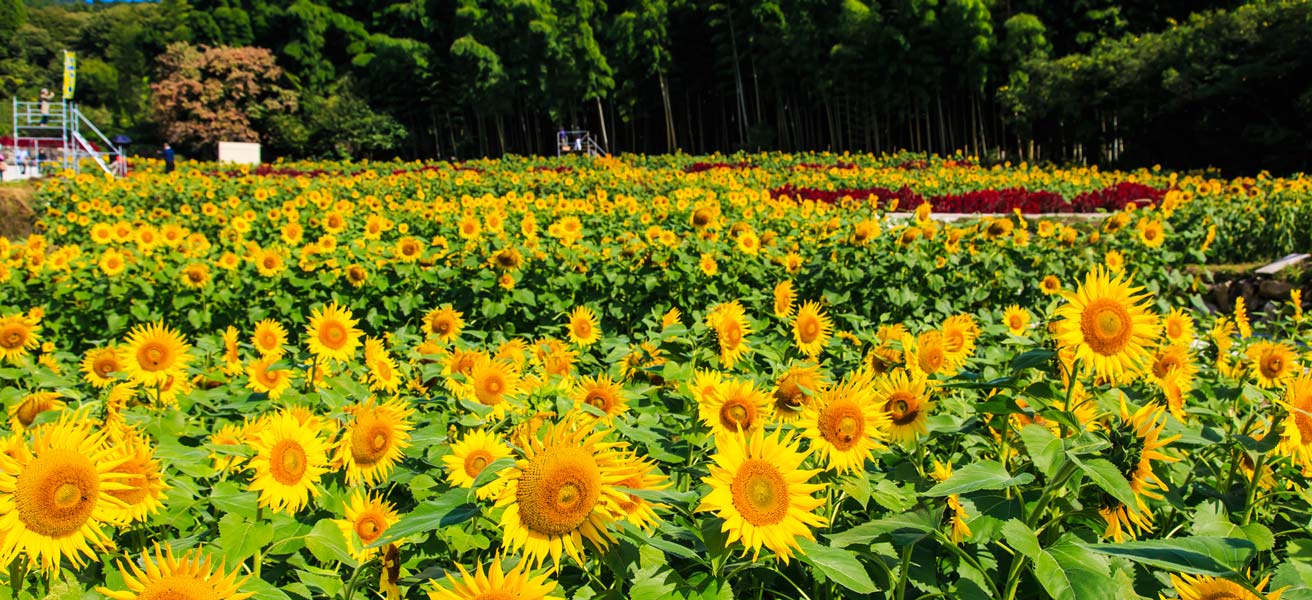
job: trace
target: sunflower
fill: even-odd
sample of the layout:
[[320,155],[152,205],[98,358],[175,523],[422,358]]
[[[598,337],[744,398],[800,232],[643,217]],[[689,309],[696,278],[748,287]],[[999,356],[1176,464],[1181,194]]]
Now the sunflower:
[[385,349],[374,353],[366,352],[365,361],[369,371],[369,387],[371,391],[395,394],[399,388],[402,382],[397,370],[397,364]]
[[[1224,579],[1205,575],[1171,574],[1170,579],[1172,585],[1181,600],[1279,600],[1284,590],[1283,588],[1270,594],[1264,593],[1260,595],[1253,594],[1249,589],[1237,583]],[[1260,591],[1266,587],[1269,579],[1264,579],[1252,588]]]
[[571,342],[580,346],[588,346],[600,340],[600,329],[598,317],[589,307],[578,306],[570,313],[568,323],[568,336]]
[[1117,250],[1113,249],[1106,252],[1104,258],[1104,264],[1110,271],[1119,272],[1124,269],[1125,261],[1124,255]]
[[1059,294],[1062,290],[1062,285],[1060,279],[1053,275],[1047,275],[1041,280],[1040,289],[1045,295],[1054,295]]
[[345,519],[333,520],[342,533],[346,540],[347,551],[354,559],[363,564],[379,553],[380,549],[367,547],[379,539],[399,518],[393,506],[382,498],[358,491],[353,492],[345,507]]
[[450,342],[458,338],[465,323],[462,318],[462,313],[454,310],[449,304],[429,311],[424,320],[426,331],[430,334],[434,335],[444,342]]
[[38,334],[41,326],[22,313],[15,313],[0,318],[0,359],[13,362],[27,355],[29,351],[38,347],[40,342]]
[[174,378],[184,377],[188,364],[192,357],[189,353],[190,347],[180,333],[158,322],[148,325],[139,325],[130,332],[124,353],[127,357],[125,371],[132,380],[145,386],[159,386]]
[[750,380],[731,379],[720,383],[714,393],[706,397],[704,401],[699,403],[699,418],[710,427],[716,435],[733,434],[740,432],[754,432],[763,428],[772,418],[772,404],[769,396],[757,389]]
[[25,396],[18,402],[11,405],[8,410],[10,418],[10,430],[17,432],[22,432],[27,430],[41,413],[49,411],[59,411],[65,409],[65,403],[61,400],[61,396],[58,392],[38,391]]
[[715,330],[720,349],[720,360],[723,368],[730,369],[750,349],[745,337],[752,332],[743,307],[738,301],[734,300],[719,305],[708,314],[707,319],[708,325]]
[[1158,319],[1147,308],[1147,296],[1135,294],[1142,288],[1131,288],[1128,281],[1119,275],[1114,276],[1101,267],[1094,267],[1077,291],[1062,293],[1067,302],[1055,312],[1058,318],[1056,336],[1061,345],[1075,348],[1075,358],[1098,376],[1114,382],[1133,379],[1150,355],[1151,347],[1157,335]]
[[792,315],[793,305],[796,299],[796,295],[792,280],[784,280],[775,286],[773,293],[773,311],[776,316],[781,319],[785,319]]
[[603,374],[595,377],[583,377],[576,383],[573,396],[576,403],[590,405],[605,415],[609,419],[625,413],[628,409],[628,401],[623,395],[621,386]]
[[874,392],[865,380],[855,380],[832,387],[820,393],[815,403],[807,406],[800,426],[806,437],[811,440],[810,448],[824,458],[827,465],[841,474],[861,470],[874,450],[884,448],[878,440],[887,439],[888,418],[874,398]]
[[261,249],[251,258],[257,267],[257,271],[261,276],[268,277],[272,277],[278,275],[286,269],[286,260],[280,253],[272,249]]
[[1166,422],[1164,407],[1152,404],[1146,405],[1131,413],[1122,396],[1119,424],[1106,428],[1111,443],[1109,459],[1127,480],[1135,496],[1136,506],[1128,506],[1105,496],[1099,512],[1108,525],[1102,536],[1119,542],[1136,536],[1136,531],[1151,531],[1152,516],[1146,499],[1160,500],[1163,496],[1156,490],[1166,491],[1169,487],[1158,478],[1153,469],[1153,462],[1174,462],[1180,459],[1166,455],[1163,450],[1180,436],[1161,438]]
[[265,357],[282,355],[288,339],[288,333],[285,327],[271,319],[264,319],[257,323],[252,338],[252,344],[261,355]]
[[504,509],[500,521],[507,550],[523,550],[528,563],[539,566],[549,555],[555,565],[559,565],[562,551],[582,564],[584,538],[599,550],[606,548],[613,539],[607,528],[624,514],[619,507],[625,496],[615,487],[629,475],[622,469],[622,456],[616,445],[602,441],[608,432],[587,427],[573,428],[568,422],[546,426],[541,439],[531,436],[525,438],[524,457],[513,467],[501,472],[496,486],[503,488],[495,506]]
[[395,247],[395,255],[401,262],[410,263],[416,262],[422,257],[424,250],[424,245],[422,241],[412,236],[405,236],[398,240]]
[[1312,474],[1312,375],[1301,374],[1288,383],[1282,403],[1287,411],[1283,430],[1278,448],[1279,453],[1292,459],[1295,465],[1301,467],[1305,474]]
[[247,438],[248,434],[247,428],[243,425],[233,424],[227,424],[222,426],[208,438],[209,456],[214,470],[223,474],[238,468],[245,459],[237,453],[244,445],[243,440]]
[[940,331],[934,330],[925,332],[913,339],[909,335],[903,338],[904,362],[909,368],[923,377],[927,377],[942,372],[946,374],[952,374],[959,369],[959,365],[953,365],[949,359],[946,347],[946,343]]
[[[667,489],[670,485],[668,479],[657,471],[654,463],[629,451],[623,460],[624,465],[623,470],[629,475],[617,484],[621,488],[637,491],[653,491]],[[655,513],[654,508],[664,508],[665,505],[651,503],[640,495],[626,491],[619,503],[619,508],[628,522],[650,533],[659,522],[659,518]]]
[[815,395],[822,391],[825,384],[818,367],[813,365],[792,366],[775,381],[775,388],[772,393],[774,413],[780,422],[791,423],[801,419],[805,409]]
[[979,326],[971,315],[965,314],[957,314],[945,320],[939,331],[942,336],[946,363],[954,370],[960,370],[967,360],[975,351],[976,341],[980,334]]
[[745,230],[736,237],[736,249],[739,253],[754,256],[759,252],[761,245],[761,240],[752,230]]
[[833,322],[822,310],[818,303],[808,301],[798,308],[793,329],[794,339],[800,351],[808,357],[814,357],[819,354],[828,340],[833,328]]
[[379,404],[372,400],[346,408],[353,417],[337,445],[334,463],[345,467],[347,485],[377,484],[386,480],[392,469],[404,456],[404,451],[410,444],[410,431],[413,427],[410,421],[414,411],[398,398]]
[[93,349],[87,352],[81,364],[81,369],[87,382],[97,388],[103,388],[115,382],[114,374],[124,371],[125,367],[120,350],[115,345]]
[[1254,343],[1248,347],[1246,354],[1252,364],[1252,373],[1259,386],[1266,389],[1278,387],[1282,385],[1296,373],[1302,371],[1298,361],[1298,356],[1294,348],[1287,343],[1263,341]]
[[267,394],[269,399],[278,400],[286,390],[290,388],[291,382],[291,371],[287,369],[272,369],[279,359],[275,356],[270,356],[251,363],[247,369],[248,382],[246,387],[257,393]]
[[[497,434],[491,434],[482,429],[478,429],[469,432],[459,440],[451,444],[451,452],[442,458],[447,473],[446,478],[449,484],[456,487],[472,488],[477,478],[487,466],[500,459],[509,457],[512,453],[506,443]],[[477,492],[480,499],[486,498],[497,491],[494,486],[486,485]]]
[[1162,327],[1164,335],[1171,344],[1187,345],[1193,342],[1194,330],[1194,323],[1192,317],[1185,311],[1179,308],[1174,308],[1162,318]]
[[103,434],[93,433],[86,422],[62,420],[34,432],[31,448],[25,448],[15,456],[0,453],[0,529],[6,533],[0,537],[0,554],[7,562],[21,552],[26,555],[28,564],[52,573],[59,572],[61,558],[67,559],[80,569],[88,559],[96,560],[96,551],[112,548],[114,544],[102,529],[102,524],[113,519],[114,510],[123,505],[109,493],[123,488],[113,473],[121,459],[114,460],[103,444]]
[[227,375],[234,375],[244,371],[238,342],[239,334],[238,330],[232,326],[228,326],[222,335],[222,342],[224,350],[223,355],[224,366],[222,372]]
[[767,438],[759,428],[750,437],[740,434],[725,436],[718,444],[709,475],[702,480],[712,488],[696,511],[711,511],[724,520],[721,531],[727,533],[726,545],[740,541],[758,559],[762,545],[771,550],[786,563],[798,545],[798,538],[815,540],[811,529],[826,524],[826,518],[814,513],[825,501],[813,495],[825,486],[808,483],[819,471],[799,468],[808,454],[800,450],[796,436],[779,431]]
[[521,375],[512,363],[480,356],[471,369],[469,381],[474,397],[478,403],[492,408],[492,418],[498,418],[506,413],[509,407],[508,399],[520,392]]
[[485,571],[481,563],[477,566],[472,574],[460,565],[456,565],[461,577],[457,580],[448,570],[447,577],[448,587],[441,587],[435,582],[429,582],[434,589],[427,593],[430,600],[564,600],[561,596],[551,595],[557,585],[544,574],[534,576],[526,570],[526,565],[523,561],[508,571],[504,571],[499,562],[493,562],[490,569]]
[[317,485],[321,475],[327,471],[328,445],[318,434],[317,428],[304,426],[292,411],[283,411],[266,419],[263,428],[250,443],[256,454],[250,461],[249,468],[256,471],[249,489],[259,492],[259,504],[276,512],[295,513],[306,505],[310,497],[319,493]]
[[111,248],[104,251],[101,256],[97,264],[98,267],[103,274],[108,277],[116,277],[124,272],[127,266],[125,255],[117,250]]
[[1027,335],[1031,318],[1029,311],[1020,307],[1013,303],[1004,310],[1003,321],[1010,334],[1017,336],[1023,336]]
[[1235,301],[1233,317],[1241,338],[1246,339],[1252,335],[1250,320],[1249,321],[1245,297],[1239,296]]
[[1164,227],[1161,221],[1144,218],[1139,221],[1138,228],[1138,233],[1140,241],[1147,246],[1151,248],[1155,248],[1159,247],[1163,244],[1165,237]]
[[928,433],[926,425],[928,416],[935,406],[929,396],[925,379],[918,375],[909,375],[906,370],[898,369],[875,380],[874,400],[877,404],[882,403],[883,409],[889,420],[889,439],[900,442],[909,442]]
[[358,322],[353,318],[349,309],[339,307],[335,301],[328,306],[314,309],[306,333],[309,349],[318,359],[349,362],[360,344],[361,331],[355,328]]
[[143,552],[141,563],[145,570],[133,561],[120,562],[118,566],[127,590],[123,591],[114,591],[104,587],[97,587],[97,591],[114,600],[245,600],[252,597],[252,593],[238,591],[246,578],[238,579],[239,568],[227,574],[223,566],[214,567],[209,558],[203,555],[199,549],[193,549],[183,554],[180,558],[175,557],[170,546],[156,544],[154,557],[148,552]]
[[715,277],[719,272],[719,266],[714,253],[701,253],[699,259],[698,266],[702,273],[708,277]]
[[111,472],[119,477],[118,481],[124,489],[107,490],[108,494],[121,502],[123,506],[112,508],[112,519],[119,523],[143,522],[162,508],[164,496],[168,486],[164,483],[161,466],[154,456],[154,451],[149,442],[138,433],[133,432],[112,444],[110,460],[118,464]]

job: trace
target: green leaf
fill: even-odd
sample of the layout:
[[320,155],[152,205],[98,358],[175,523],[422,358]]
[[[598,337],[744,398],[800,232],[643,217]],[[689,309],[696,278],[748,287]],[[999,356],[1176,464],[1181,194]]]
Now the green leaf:
[[439,529],[460,524],[478,514],[480,510],[476,505],[469,503],[469,489],[457,488],[448,491],[432,500],[422,503],[411,512],[403,516],[394,524],[386,530],[382,536],[368,547],[378,547],[413,535],[430,533]]
[[1099,458],[1080,460],[1076,455],[1068,453],[1069,458],[1097,485],[1106,492],[1122,503],[1131,511],[1138,512],[1138,502],[1129,482],[1111,462],[1105,459]]
[[1035,368],[1045,365],[1055,357],[1056,353],[1050,350],[1042,349],[1034,349],[1021,354],[1014,358],[1011,363],[1011,371],[1020,371]]
[[842,532],[826,535],[830,542],[831,546],[840,548],[860,544],[869,544],[882,535],[890,535],[899,546],[914,543],[927,536],[936,529],[941,518],[941,510],[921,510],[894,515],[888,518],[861,524]]
[[1220,503],[1215,501],[1199,503],[1194,513],[1190,530],[1195,536],[1230,538],[1242,538],[1251,541],[1258,551],[1267,551],[1273,549],[1275,540],[1270,530],[1260,523],[1251,523],[1242,527],[1231,523]]
[[236,514],[228,514],[219,521],[219,536],[217,542],[220,547],[224,549],[224,559],[227,564],[239,564],[269,544],[273,537],[272,528],[268,525],[247,520]]
[[800,548],[799,557],[802,561],[820,570],[829,579],[858,594],[871,594],[877,590],[865,567],[857,558],[855,553],[843,549],[820,545],[805,539],[799,541]]
[[1256,550],[1252,542],[1245,539],[1208,537],[1192,537],[1105,544],[1090,544],[1086,546],[1089,550],[1103,554],[1122,557],[1173,572],[1214,576],[1228,576],[1240,571],[1246,564]]
[[932,497],[939,497],[981,490],[995,490],[1028,483],[1034,479],[1030,473],[1023,473],[1014,477],[1008,473],[1003,465],[995,461],[984,461],[970,464],[956,471],[949,479],[936,485],[923,494]]
[[1062,441],[1047,428],[1037,424],[1031,423],[1021,429],[1020,436],[1034,464],[1044,476],[1050,478],[1055,475],[1062,455]]
[[1114,600],[1114,582],[1110,576],[1107,560],[1083,547],[1076,537],[1063,536],[1055,545],[1040,551],[1034,562],[1033,570],[1038,581],[1054,600]]
[[329,519],[321,519],[305,537],[306,548],[322,563],[328,563],[335,561],[354,567],[358,562],[351,557],[347,549],[347,541],[338,525]]
[[1041,552],[1040,544],[1036,533],[1029,527],[1017,519],[1010,519],[1002,525],[1001,532],[1008,545],[1030,559],[1035,559]]

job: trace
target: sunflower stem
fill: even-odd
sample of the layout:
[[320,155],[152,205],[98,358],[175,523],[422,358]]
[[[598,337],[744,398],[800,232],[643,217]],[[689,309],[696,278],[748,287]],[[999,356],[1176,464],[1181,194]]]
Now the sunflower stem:
[[364,570],[365,562],[356,567],[351,578],[346,586],[344,600],[350,600],[353,596],[359,576]]
[[1251,520],[1256,502],[1257,492],[1260,486],[1259,484],[1262,476],[1261,471],[1266,461],[1267,453],[1261,453],[1255,463],[1253,471],[1253,475],[1250,479],[1246,496],[1245,511],[1240,525],[1247,525]]
[[910,562],[911,556],[915,543],[913,542],[904,547],[902,553],[900,563],[898,579],[894,593],[895,600],[904,600]]
[[961,559],[979,572],[989,587],[993,598],[1000,598],[1001,594],[994,581],[987,576],[987,572],[979,562],[955,544],[952,543],[941,531],[935,530],[934,533],[936,539],[945,547],[955,554]]

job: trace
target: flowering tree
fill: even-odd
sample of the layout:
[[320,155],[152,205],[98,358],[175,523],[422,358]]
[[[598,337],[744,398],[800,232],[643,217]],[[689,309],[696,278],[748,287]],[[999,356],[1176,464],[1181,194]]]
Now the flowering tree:
[[267,120],[274,115],[296,111],[298,98],[295,92],[280,85],[283,74],[269,49],[253,47],[198,47],[183,43],[170,44],[158,61],[160,73],[159,82],[152,84],[153,109],[165,138],[185,148],[196,150],[212,148],[219,141],[255,142],[268,141]]

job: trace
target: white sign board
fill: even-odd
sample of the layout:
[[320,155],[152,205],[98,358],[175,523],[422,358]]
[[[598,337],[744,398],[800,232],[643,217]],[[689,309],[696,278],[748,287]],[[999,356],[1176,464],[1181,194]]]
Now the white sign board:
[[223,142],[219,142],[218,147],[218,158],[219,162],[229,162],[233,163],[257,165],[261,163],[261,145],[257,143]]

